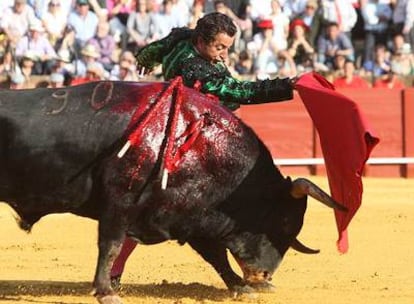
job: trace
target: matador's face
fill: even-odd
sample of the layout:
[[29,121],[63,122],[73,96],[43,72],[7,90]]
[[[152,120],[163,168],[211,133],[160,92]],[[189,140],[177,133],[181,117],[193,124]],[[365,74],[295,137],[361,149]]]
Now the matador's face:
[[232,37],[225,33],[218,33],[215,38],[212,42],[207,43],[200,38],[197,42],[196,47],[201,56],[207,60],[212,63],[220,62],[224,62],[228,57],[228,52],[230,48],[233,44],[235,37]]

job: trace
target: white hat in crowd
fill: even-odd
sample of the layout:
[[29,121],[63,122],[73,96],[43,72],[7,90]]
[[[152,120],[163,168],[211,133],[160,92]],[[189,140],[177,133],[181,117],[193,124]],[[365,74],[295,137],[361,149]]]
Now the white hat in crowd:
[[99,58],[100,56],[100,54],[97,49],[95,45],[91,44],[86,44],[84,48],[82,49],[81,53],[82,55],[91,57],[95,58]]
[[103,77],[104,71],[101,64],[100,64],[96,62],[89,62],[86,67],[86,71],[89,72],[93,73],[97,76],[99,77]]
[[34,31],[40,32],[44,32],[44,28],[40,20],[38,19],[34,19],[30,21],[29,26],[29,30]]

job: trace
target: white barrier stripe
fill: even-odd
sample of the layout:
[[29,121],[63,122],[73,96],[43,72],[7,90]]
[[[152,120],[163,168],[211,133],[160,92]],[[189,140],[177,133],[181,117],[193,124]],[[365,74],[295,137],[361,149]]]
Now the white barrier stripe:
[[414,157],[385,157],[383,158],[372,158],[368,159],[367,163],[370,164],[414,164]]
[[[283,158],[281,159],[273,159],[275,165],[295,166],[306,165],[324,165],[324,158]],[[378,164],[382,165],[403,164],[414,164],[414,157],[379,157],[375,158],[369,158],[366,164]]]

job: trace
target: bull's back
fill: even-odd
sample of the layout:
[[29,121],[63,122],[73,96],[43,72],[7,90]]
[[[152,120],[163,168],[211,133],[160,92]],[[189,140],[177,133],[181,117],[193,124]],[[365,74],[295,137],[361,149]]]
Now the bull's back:
[[82,200],[88,195],[86,187],[84,182],[79,183],[81,188],[76,190],[76,183],[72,184],[73,190],[62,190],[63,185],[67,184],[68,180],[107,149],[123,135],[137,106],[137,96],[142,93],[146,86],[131,83],[113,82],[101,82],[60,89],[10,90],[0,91],[0,168],[0,194],[9,196],[32,195],[46,196],[55,191],[71,192],[72,199]]
[[[164,137],[173,134],[167,127],[176,104],[171,97],[160,100],[160,94],[168,85],[163,83],[97,82],[63,89],[43,89],[0,92],[0,177],[0,200],[6,200],[31,202],[43,201],[47,212],[58,212],[71,211],[89,199],[94,183],[94,171],[88,165],[94,162],[101,169],[111,163],[126,169],[115,171],[123,175],[126,182],[119,187],[127,188],[136,176],[138,181],[146,179],[141,173],[130,177],[125,175],[126,171],[134,172],[141,167],[140,158],[155,163],[159,158]],[[212,99],[191,89],[184,88],[180,119],[175,135],[183,139],[182,135],[193,128],[193,122],[203,119],[205,123],[195,143],[189,146],[179,166],[171,176],[168,189],[173,189],[175,180],[179,197],[187,191],[188,197],[183,203],[193,202],[196,206],[200,200],[209,203],[222,201],[239,186],[254,165],[259,152],[256,135],[238,119]],[[159,101],[162,105],[152,120],[146,121],[142,134],[142,138],[128,153],[135,150],[138,156],[131,162],[131,156],[118,160],[116,154],[133,131],[144,121],[140,118],[151,113],[151,108]],[[111,162],[106,161],[111,157]]]

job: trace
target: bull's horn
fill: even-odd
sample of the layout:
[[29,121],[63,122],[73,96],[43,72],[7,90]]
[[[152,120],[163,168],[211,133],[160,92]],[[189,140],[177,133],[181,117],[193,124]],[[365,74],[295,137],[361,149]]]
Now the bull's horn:
[[305,196],[305,195],[309,195],[320,202],[331,208],[336,209],[342,211],[347,211],[348,209],[342,205],[333,200],[329,195],[313,183],[305,178],[299,178],[294,180],[292,184],[291,195],[295,198],[301,198]]
[[320,252],[320,250],[310,248],[303,244],[297,239],[295,237],[295,239],[291,244],[291,248],[299,252],[306,254],[316,254]]

